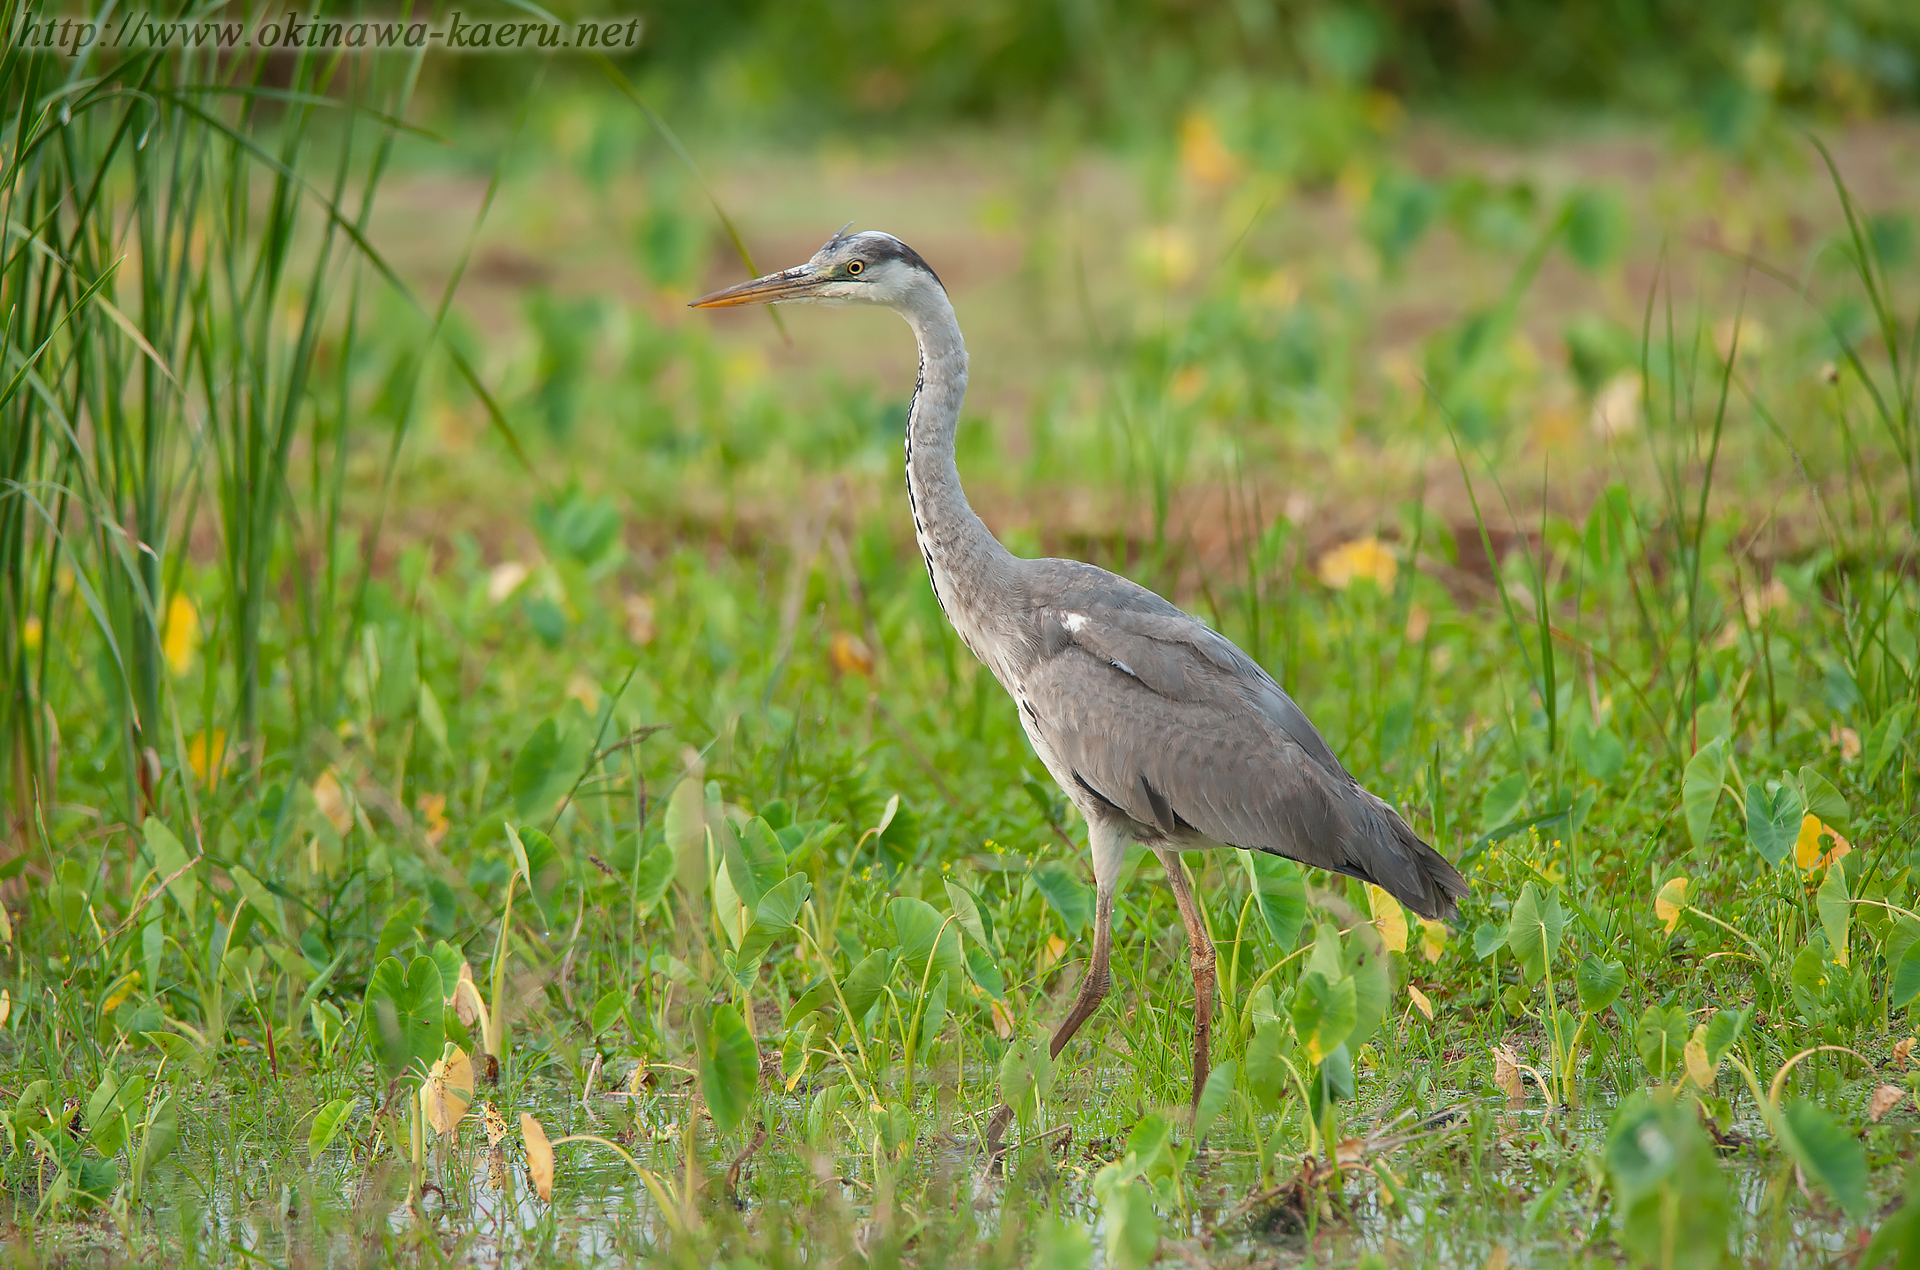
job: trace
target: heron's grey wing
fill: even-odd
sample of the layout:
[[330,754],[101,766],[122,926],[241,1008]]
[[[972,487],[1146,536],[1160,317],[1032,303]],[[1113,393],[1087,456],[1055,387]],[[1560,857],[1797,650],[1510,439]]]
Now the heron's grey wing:
[[1424,916],[1452,910],[1454,896],[1465,894],[1465,881],[1386,804],[1356,784],[1294,702],[1233,643],[1154,596],[1152,606],[1129,606],[1130,595],[1062,595],[1060,600],[1091,601],[1077,608],[1053,607],[1038,612],[1038,647],[1022,683],[1022,709],[1084,790],[1167,835],[1192,830],[1231,846],[1265,850],[1381,885]]

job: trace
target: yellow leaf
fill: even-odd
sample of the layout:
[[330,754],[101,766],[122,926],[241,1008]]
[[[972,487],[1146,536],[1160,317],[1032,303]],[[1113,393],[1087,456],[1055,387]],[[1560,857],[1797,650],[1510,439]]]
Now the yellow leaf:
[[141,980],[142,976],[138,970],[128,972],[115,982],[102,1002],[101,1009],[103,1013],[109,1013],[116,1009],[127,1000]]
[[312,787],[312,791],[316,806],[338,834],[344,835],[353,824],[353,816],[347,795],[333,769],[329,768],[316,779]]
[[835,673],[869,675],[873,669],[873,655],[861,639],[847,631],[836,631],[830,640],[829,659]]
[[0,942],[10,946],[13,942],[14,934],[11,920],[4,907],[0,905]]
[[1483,1270],[1508,1270],[1509,1264],[1509,1254],[1504,1245],[1496,1245],[1484,1263]]
[[190,667],[199,639],[199,624],[197,612],[192,602],[184,594],[176,594],[170,602],[162,625],[161,638],[163,654],[174,675],[184,675]]
[[598,684],[589,676],[580,671],[576,671],[569,677],[565,691],[566,698],[577,700],[589,714],[595,713],[600,708],[601,690]]
[[1683,1051],[1684,1062],[1689,1079],[1700,1089],[1707,1090],[1712,1088],[1716,1075],[1714,1066],[1709,1062],[1705,1042],[1705,1024],[1696,1026]]
[[22,633],[23,647],[30,652],[37,652],[41,645],[43,634],[43,625],[40,617],[29,615],[23,625]]
[[1011,1013],[1003,1002],[996,1000],[990,1003],[991,1019],[997,1036],[1003,1041],[1011,1041],[1016,1034]]
[[487,591],[489,601],[497,605],[509,597],[528,577],[530,571],[527,566],[517,561],[505,561],[495,566],[489,573]]
[[1684,876],[1677,876],[1667,881],[1661,888],[1655,900],[1656,917],[1664,923],[1666,933],[1671,934],[1677,926],[1685,906],[1689,879]]
[[1420,921],[1422,954],[1429,963],[1437,963],[1441,956],[1448,938],[1448,928],[1443,922],[1423,919]]
[[1231,183],[1239,173],[1239,162],[1223,142],[1212,120],[1198,110],[1185,117],[1180,130],[1180,165],[1186,176],[1197,184],[1208,187],[1219,187]]
[[190,766],[200,781],[211,789],[217,787],[220,775],[231,765],[232,755],[226,744],[226,734],[223,729],[213,729],[196,735],[187,741],[187,754]]
[[469,1028],[488,1019],[488,1011],[473,979],[470,963],[463,961],[451,1000],[456,1016],[462,1025]]
[[1407,990],[1409,997],[1413,1003],[1430,1022],[1434,1016],[1433,1008],[1428,996],[1416,986],[1409,984]]
[[11,1013],[11,1003],[10,992],[5,989],[0,989],[0,1027],[4,1027]]
[[416,808],[420,814],[423,832],[429,844],[437,847],[449,831],[449,821],[445,811],[447,800],[445,793],[427,793],[419,796],[416,801]]
[[[1851,851],[1851,844],[1836,831],[1810,813],[1804,816],[1794,849],[1796,865],[1803,871],[1812,871],[1830,864]],[[1834,845],[1823,853],[1820,844],[1821,837],[1832,838]]]
[[551,1201],[554,1170],[554,1153],[546,1134],[538,1121],[529,1113],[521,1113],[520,1122],[526,1156],[528,1174],[541,1200]]
[[1060,961],[1066,951],[1066,942],[1061,936],[1050,936],[1040,951],[1037,964],[1037,971],[1043,973],[1050,969]]
[[1316,567],[1316,573],[1323,584],[1334,590],[1346,590],[1356,579],[1372,580],[1382,591],[1391,588],[1397,576],[1397,561],[1391,553],[1377,538],[1367,537],[1345,543],[1323,554]]
[[444,1135],[453,1132],[463,1118],[472,1099],[474,1086],[473,1066],[467,1054],[457,1046],[449,1043],[440,1058],[429,1071],[423,1087],[423,1101],[428,1122],[436,1133]]
[[1910,1036],[1893,1045],[1893,1057],[1904,1069],[1909,1063],[1917,1042],[1920,1042],[1920,1038]]
[[1372,919],[1388,951],[1405,953],[1408,933],[1406,916],[1399,902],[1389,893],[1379,886],[1368,883],[1366,889]]

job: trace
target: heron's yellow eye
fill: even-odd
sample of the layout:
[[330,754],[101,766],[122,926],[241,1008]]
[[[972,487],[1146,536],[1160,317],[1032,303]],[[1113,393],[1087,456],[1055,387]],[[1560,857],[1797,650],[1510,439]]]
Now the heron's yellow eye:
[[846,267],[846,272],[850,275],[857,275],[862,272],[865,264],[861,261],[856,259],[848,263]]

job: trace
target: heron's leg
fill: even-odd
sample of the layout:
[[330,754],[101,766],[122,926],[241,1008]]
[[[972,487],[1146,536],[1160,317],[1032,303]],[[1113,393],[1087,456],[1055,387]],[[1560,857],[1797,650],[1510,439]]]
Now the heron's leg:
[[1097,891],[1094,940],[1092,955],[1069,1013],[1052,1037],[1050,1044],[1050,1058],[1057,1058],[1065,1046],[1080,1027],[1097,1009],[1110,987],[1111,922],[1114,894],[1112,886],[1103,886]]
[[1179,852],[1171,847],[1156,847],[1155,851],[1166,870],[1190,942],[1190,962],[1195,990],[1192,1071],[1192,1105],[1196,1108],[1209,1071],[1210,1032],[1215,984],[1215,953],[1212,941],[1188,885]]
[[[1089,820],[1089,839],[1096,883],[1096,907],[1094,945],[1091,958],[1066,1019],[1055,1031],[1049,1045],[1050,1058],[1056,1058],[1076,1032],[1096,1011],[1110,987],[1110,958],[1112,938],[1112,916],[1119,875],[1127,840],[1118,828]],[[984,1140],[990,1157],[999,1158],[1005,1133],[1013,1118],[1013,1109],[1002,1102],[992,1111]]]

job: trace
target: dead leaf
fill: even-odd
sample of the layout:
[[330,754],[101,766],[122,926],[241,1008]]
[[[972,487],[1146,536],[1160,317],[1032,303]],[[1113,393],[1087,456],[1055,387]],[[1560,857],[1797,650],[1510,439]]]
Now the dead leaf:
[[654,603],[651,597],[639,594],[629,594],[624,597],[624,607],[626,615],[626,630],[631,641],[637,645],[646,646],[652,642],[657,632],[654,614]]
[[1877,1123],[1887,1114],[1898,1107],[1908,1096],[1905,1088],[1891,1084],[1882,1084],[1873,1091],[1868,1104],[1868,1112],[1870,1120]]
[[481,1118],[483,1127],[488,1139],[488,1147],[498,1147],[509,1133],[508,1125],[493,1103],[489,1101],[483,1105]]
[[1003,1001],[991,1001],[990,1010],[993,1026],[997,1036],[1004,1042],[1012,1040],[1015,1034],[1015,1028],[1010,1012]]
[[1484,1264],[1483,1270],[1507,1270],[1509,1263],[1509,1255],[1504,1245],[1496,1245]]
[[423,1101],[428,1122],[436,1133],[442,1135],[454,1132],[465,1115],[473,1097],[474,1085],[473,1065],[465,1052],[451,1044],[430,1070],[423,1088]]
[[1895,1060],[1899,1062],[1903,1069],[1911,1062],[1911,1057],[1917,1043],[1920,1039],[1913,1036],[1909,1036],[1894,1045],[1892,1053]]
[[1506,1096],[1511,1106],[1523,1105],[1527,1101],[1518,1056],[1507,1046],[1494,1046],[1491,1051],[1495,1060],[1494,1083]]
[[521,1113],[520,1120],[528,1175],[542,1201],[550,1202],[554,1175],[554,1153],[542,1126],[531,1114]]
[[487,1017],[487,1011],[473,978],[470,963],[463,961],[450,1002],[462,1026],[470,1028]]
[[0,989],[0,1027],[4,1027],[10,1017],[11,1009],[11,1003],[10,992],[5,989]]
[[528,577],[530,571],[526,565],[517,561],[505,561],[495,566],[489,573],[487,591],[489,602],[497,605],[509,597]]
[[1850,762],[1858,756],[1861,750],[1861,743],[1858,733],[1854,729],[1835,724],[1830,730],[1829,739],[1832,746],[1838,749],[1843,762]]

